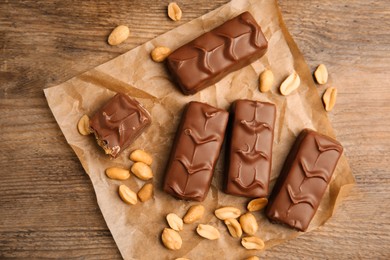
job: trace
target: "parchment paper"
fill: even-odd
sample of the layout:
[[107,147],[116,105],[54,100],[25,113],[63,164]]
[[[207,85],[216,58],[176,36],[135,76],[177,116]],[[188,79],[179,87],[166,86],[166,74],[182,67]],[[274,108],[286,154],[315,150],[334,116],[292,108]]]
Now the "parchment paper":
[[[228,233],[224,224],[212,214],[217,207],[230,205],[238,207],[244,212],[248,199],[224,194],[221,190],[222,183],[224,151],[221,155],[208,196],[202,204],[206,207],[206,213],[200,222],[211,224],[219,229],[221,236],[220,240],[210,241],[199,237],[195,232],[196,224],[185,225],[184,230],[180,232],[183,240],[183,247],[177,251],[170,251],[164,248],[160,239],[163,228],[168,226],[164,217],[172,211],[182,217],[190,205],[196,203],[177,200],[162,191],[162,182],[165,168],[175,132],[185,104],[192,100],[206,102],[214,106],[227,109],[234,100],[242,98],[272,102],[277,105],[277,116],[273,154],[271,182],[272,187],[290,148],[296,137],[303,128],[311,128],[328,135],[335,136],[314,84],[310,71],[296,45],[289,34],[284,24],[276,1],[235,0],[203,16],[162,35],[112,60],[57,86],[45,90],[47,101],[67,141],[75,152],[92,182],[100,209],[124,259],[172,259],[185,256],[191,259],[240,259],[260,252],[246,250],[240,246],[240,239],[232,238]],[[264,57],[250,65],[229,75],[216,84],[192,96],[184,96],[171,81],[163,65],[153,62],[148,54],[156,46],[167,46],[173,50],[198,36],[246,10],[250,11],[262,28],[269,42],[269,49]],[[140,101],[151,113],[153,122],[150,128],[118,158],[114,160],[109,159],[97,145],[93,136],[82,136],[78,133],[76,125],[80,117],[84,114],[92,115],[96,110],[118,91],[127,93]],[[154,159],[153,165],[155,192],[154,199],[131,206],[122,202],[117,193],[119,184],[126,184],[134,191],[138,191],[144,183],[133,176],[127,181],[117,181],[108,179],[103,172],[107,167],[118,166],[130,167],[132,163],[128,158],[130,151],[138,148],[144,149],[152,154]],[[320,226],[331,217],[335,208],[353,184],[354,180],[345,156],[342,156],[329,187],[309,228],[308,232]],[[276,224],[271,224],[265,217],[263,212],[254,212],[260,227],[256,235],[264,239],[267,249],[304,233]],[[295,68],[301,78],[300,89],[285,97],[279,94],[278,88],[280,84]],[[271,68],[275,75],[275,83],[270,92],[263,94],[258,91],[258,75],[266,68]]]

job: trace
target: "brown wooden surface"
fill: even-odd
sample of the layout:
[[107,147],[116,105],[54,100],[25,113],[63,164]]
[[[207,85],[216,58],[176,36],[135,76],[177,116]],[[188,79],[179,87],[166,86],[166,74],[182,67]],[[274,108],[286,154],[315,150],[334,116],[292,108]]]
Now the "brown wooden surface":
[[[0,152],[0,258],[88,258],[119,259],[120,254],[98,208],[92,185],[83,170],[76,156],[66,142],[48,107],[42,89],[53,86],[111,59],[164,32],[221,6],[226,0],[210,1],[202,0],[190,1],[178,0],[184,12],[182,21],[175,23],[166,18],[167,1],[137,0],[43,1],[0,0],[0,141],[2,145]],[[317,230],[260,254],[268,258],[390,258],[390,69],[390,5],[388,1],[280,0],[281,9],[288,28],[312,70],[320,63],[326,63],[330,73],[330,85],[338,87],[339,93],[336,107],[329,115],[338,137],[344,146],[357,184],[330,221]],[[132,35],[125,43],[117,47],[111,47],[106,44],[106,38],[112,28],[122,23],[130,25]],[[319,94],[326,88],[320,86]]]

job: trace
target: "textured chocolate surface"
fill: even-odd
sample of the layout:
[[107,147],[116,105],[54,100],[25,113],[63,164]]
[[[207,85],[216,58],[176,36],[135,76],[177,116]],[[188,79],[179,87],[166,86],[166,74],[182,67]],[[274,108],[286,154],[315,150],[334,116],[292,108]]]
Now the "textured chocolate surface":
[[226,155],[227,175],[225,179],[225,192],[234,195],[249,197],[264,197],[268,196],[268,187],[272,161],[272,152],[274,129],[276,114],[276,108],[274,104],[263,102],[247,100],[237,100],[232,106],[230,116],[228,143],[228,149]]
[[267,41],[262,32],[260,27],[249,12],[245,12],[228,21],[211,31],[204,34],[192,41],[179,48],[169,55],[166,62],[169,72],[184,94],[193,94],[204,88],[217,82],[229,73],[239,69],[251,63],[265,54],[268,46]]
[[219,156],[224,137],[229,115],[227,111],[216,108],[204,103],[196,102],[190,102],[186,107],[183,113],[181,121],[177,131],[167,167],[164,185],[164,190],[168,193],[180,199],[203,201],[207,195],[211,182],[216,162]]
[[115,158],[118,154],[129,146],[145,129],[151,122],[150,114],[139,102],[125,94],[119,93],[112,98],[91,117],[90,122],[90,126],[95,135],[98,143],[105,151],[108,154]]
[[274,221],[286,224],[301,231],[305,231],[308,227],[317,209],[330,181],[343,150],[342,146],[335,140],[329,137],[308,129],[304,129],[300,134],[294,144],[285,162],[284,166],[270,197],[266,212],[267,217]]

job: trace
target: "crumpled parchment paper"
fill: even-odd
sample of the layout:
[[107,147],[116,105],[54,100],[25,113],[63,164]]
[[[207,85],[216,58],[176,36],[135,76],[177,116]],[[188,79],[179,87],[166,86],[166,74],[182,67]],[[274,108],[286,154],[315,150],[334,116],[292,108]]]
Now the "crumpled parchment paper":
[[[203,239],[195,233],[197,223],[187,225],[180,233],[183,240],[183,247],[177,251],[171,251],[164,248],[160,239],[163,228],[168,226],[164,217],[172,211],[182,217],[190,205],[195,203],[175,199],[162,191],[162,181],[173,139],[184,106],[191,100],[206,102],[217,107],[227,109],[234,100],[244,98],[275,103],[277,107],[277,115],[273,153],[273,164],[271,182],[271,188],[280,171],[285,158],[296,137],[303,128],[310,128],[334,137],[333,131],[314,84],[310,71],[296,45],[285,27],[276,1],[262,0],[235,0],[207,14],[168,32],[112,60],[57,86],[44,90],[49,105],[67,141],[75,152],[92,182],[100,209],[118,247],[124,259],[172,259],[184,256],[191,259],[240,259],[260,252],[248,251],[240,245],[240,239],[230,237],[224,224],[212,214],[216,208],[229,205],[235,206],[245,212],[248,199],[224,194],[221,190],[224,171],[223,164],[224,152],[222,152],[209,193],[203,204],[206,208],[206,212],[200,223],[207,223],[217,227],[221,234],[221,238],[214,241]],[[149,54],[155,46],[167,46],[173,50],[246,10],[250,11],[260,25],[269,42],[269,48],[265,56],[248,66],[227,76],[216,84],[192,96],[184,96],[172,82],[163,65],[152,61]],[[83,114],[91,115],[116,92],[124,92],[140,101],[151,113],[153,122],[150,128],[115,160],[108,158],[97,144],[93,136],[81,136],[77,130],[77,122]],[[130,167],[132,163],[128,157],[131,151],[138,148],[146,150],[153,155],[154,161],[152,168],[154,172],[155,197],[151,200],[131,206],[120,201],[117,191],[120,184],[126,184],[136,193],[144,183],[133,176],[125,181],[117,181],[106,178],[104,169],[115,166]],[[326,193],[308,231],[316,229],[330,218],[340,201],[355,182],[346,158],[342,156]],[[256,235],[264,240],[267,248],[280,244],[304,233],[267,221],[263,212],[254,212],[260,227]],[[282,96],[278,89],[281,83],[295,69],[301,77],[301,84],[298,90],[287,96]],[[263,94],[258,91],[258,75],[266,68],[271,68],[275,75],[275,83],[270,92]]]

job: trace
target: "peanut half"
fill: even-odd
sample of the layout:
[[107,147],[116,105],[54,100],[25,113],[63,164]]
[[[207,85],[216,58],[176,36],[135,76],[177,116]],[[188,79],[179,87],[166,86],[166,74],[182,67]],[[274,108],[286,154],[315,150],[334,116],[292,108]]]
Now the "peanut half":
[[183,218],[184,223],[189,224],[196,222],[196,221],[201,219],[203,215],[205,210],[204,206],[200,205],[195,205],[191,206]]
[[330,111],[332,110],[336,102],[337,94],[337,89],[334,87],[330,87],[326,89],[325,93],[324,93],[322,98],[325,106],[325,110],[329,112]]
[[176,250],[180,249],[182,245],[182,241],[181,237],[178,232],[170,228],[164,228],[164,229],[161,236],[162,240],[163,243],[165,247],[171,250]]
[[153,184],[149,183],[147,183],[138,191],[137,195],[141,202],[144,202],[152,198],[153,196]]
[[314,73],[315,78],[318,84],[326,84],[328,80],[328,71],[325,65],[324,64],[320,64],[317,68]]
[[300,78],[298,74],[295,71],[287,77],[282,83],[280,87],[280,90],[281,94],[285,96],[288,95],[298,88],[300,85]]
[[245,259],[246,260],[259,260],[259,257],[255,256],[252,256]]
[[274,75],[272,71],[268,69],[266,69],[260,74],[259,79],[259,90],[264,93],[269,91],[271,88],[273,84],[274,80]]
[[84,115],[79,119],[77,127],[80,134],[83,135],[87,135],[91,134],[90,126],[89,121],[89,117],[86,115]]
[[250,235],[254,235],[256,233],[258,229],[258,225],[254,215],[248,212],[242,215],[239,220],[243,231],[248,234]]
[[241,215],[241,211],[238,209],[234,207],[223,207],[216,210],[215,209],[215,214],[217,218],[221,220],[225,220],[231,218],[236,218],[240,216]]
[[262,209],[267,205],[268,201],[268,199],[266,198],[258,198],[250,201],[247,206],[248,211],[254,212],[252,211],[258,211]]
[[220,234],[218,230],[214,227],[210,225],[199,224],[196,230],[199,235],[207,239],[211,240],[215,240],[219,238],[220,236]]
[[265,245],[262,239],[259,238],[254,236],[249,236],[251,237],[246,237],[242,238],[241,242],[242,246],[249,250],[253,249],[257,250],[261,250],[263,249]]
[[182,16],[182,12],[180,8],[176,2],[170,2],[168,6],[168,16],[174,21],[178,21],[180,20]]
[[183,230],[183,221],[179,216],[174,213],[169,213],[166,217],[168,224],[171,228],[177,231],[179,231]]
[[148,180],[152,178],[153,178],[153,173],[151,167],[146,164],[142,162],[137,162],[133,164],[131,168],[131,172],[139,178],[139,179],[144,180]]
[[138,149],[136,150],[135,150],[131,153],[129,159],[135,162],[142,162],[148,165],[151,165],[153,161],[153,159],[151,155],[143,150]]
[[229,219],[224,220],[224,222],[227,227],[229,232],[232,237],[238,238],[242,236],[242,229],[240,223],[236,220],[238,219],[231,218]]
[[128,27],[124,25],[119,25],[112,31],[108,38],[108,43],[113,46],[116,45],[118,45],[126,40],[129,36],[130,32]]
[[151,57],[153,61],[158,62],[162,62],[168,57],[171,52],[171,50],[167,47],[160,46],[155,48],[154,48],[151,53]]
[[129,178],[130,177],[130,173],[129,170],[117,167],[110,167],[105,170],[106,175],[111,179],[120,180],[125,180]]
[[121,198],[125,203],[133,205],[137,203],[137,197],[136,193],[135,193],[129,188],[125,185],[120,185],[119,188],[119,195]]

